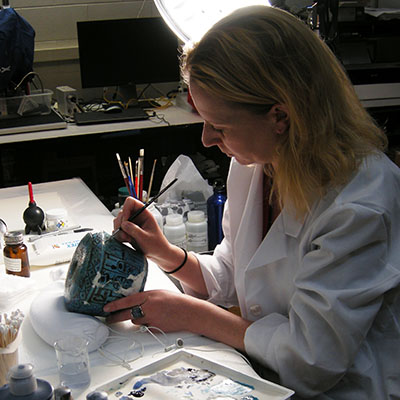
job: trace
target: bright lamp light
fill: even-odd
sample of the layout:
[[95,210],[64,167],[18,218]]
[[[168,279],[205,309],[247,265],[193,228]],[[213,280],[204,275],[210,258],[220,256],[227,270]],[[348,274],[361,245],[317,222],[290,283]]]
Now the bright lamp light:
[[270,6],[269,0],[154,0],[159,12],[172,31],[185,43],[192,41],[198,41],[209,28],[219,20],[236,9],[247,6],[254,5],[263,5]]

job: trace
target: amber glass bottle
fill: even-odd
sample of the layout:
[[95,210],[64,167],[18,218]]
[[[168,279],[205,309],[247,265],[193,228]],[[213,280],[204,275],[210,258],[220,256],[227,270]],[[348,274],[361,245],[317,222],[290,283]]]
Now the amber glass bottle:
[[6,268],[6,273],[23,277],[30,277],[30,267],[27,248],[23,241],[23,233],[6,233],[4,236],[5,246],[3,251],[5,268]]

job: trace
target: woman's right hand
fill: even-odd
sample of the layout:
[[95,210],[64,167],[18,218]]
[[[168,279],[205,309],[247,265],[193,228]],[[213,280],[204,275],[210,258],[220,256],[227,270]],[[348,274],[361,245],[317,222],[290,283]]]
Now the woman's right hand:
[[132,215],[143,207],[143,203],[129,196],[124,203],[123,209],[114,220],[114,229],[121,229],[116,235],[117,239],[122,242],[130,242],[134,248],[142,251],[144,255],[153,261],[165,271],[174,271],[183,261],[185,267],[174,273],[174,277],[193,289],[200,296],[206,297],[208,293],[201,270],[199,262],[195,256],[168,242],[152,213],[147,209],[143,210],[132,222],[127,221]]
[[147,208],[142,212],[131,222],[128,221],[131,215],[143,207],[143,203],[131,197],[129,197],[125,200],[123,208],[114,220],[114,229],[121,229],[115,237],[122,242],[130,242],[135,248],[139,247],[144,254],[151,259],[155,260],[163,260],[170,251],[170,244],[164,235],[152,213]]

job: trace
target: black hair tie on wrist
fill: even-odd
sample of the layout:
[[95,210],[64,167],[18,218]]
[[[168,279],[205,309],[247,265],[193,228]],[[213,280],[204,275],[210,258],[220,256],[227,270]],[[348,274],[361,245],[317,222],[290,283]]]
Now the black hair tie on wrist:
[[187,251],[183,248],[181,248],[184,252],[184,259],[183,261],[178,267],[171,271],[167,271],[163,270],[166,274],[173,274],[180,270],[185,264],[187,260],[188,256],[188,255]]

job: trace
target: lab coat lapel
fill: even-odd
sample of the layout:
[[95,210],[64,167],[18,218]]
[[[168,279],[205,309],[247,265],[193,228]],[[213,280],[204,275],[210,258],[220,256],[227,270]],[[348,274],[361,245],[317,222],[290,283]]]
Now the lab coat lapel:
[[288,253],[289,241],[292,238],[296,238],[299,234],[303,225],[302,222],[295,219],[290,211],[290,207],[285,207],[272,225],[268,233],[256,251],[247,268],[247,271],[262,267],[282,259],[286,257]]
[[[262,202],[263,182],[263,170],[261,165],[244,167],[234,163],[231,166],[232,169],[231,174],[235,176],[235,181],[229,182],[228,188],[235,187],[235,182],[239,181],[243,183],[248,182],[248,186],[237,188],[228,193],[228,199],[231,212],[230,219],[230,224],[233,232],[236,232],[233,248],[237,270],[246,269],[248,270],[260,267],[286,257],[287,253],[289,236],[293,237],[297,237],[303,225],[303,224],[295,219],[290,211],[290,206],[285,207],[272,226],[266,237],[262,240],[263,216],[263,206]],[[243,210],[243,213],[239,212],[235,213],[234,210]]]
[[261,166],[254,166],[240,169],[240,173],[244,179],[238,180],[241,182],[248,182],[248,187],[242,187],[239,196],[230,196],[228,193],[228,199],[231,210],[243,210],[243,212],[233,213],[231,218],[236,221],[232,221],[237,233],[234,242],[234,250],[236,261],[236,265],[243,268],[248,265],[249,261],[256,251],[261,241],[262,235],[262,186],[263,172]]

